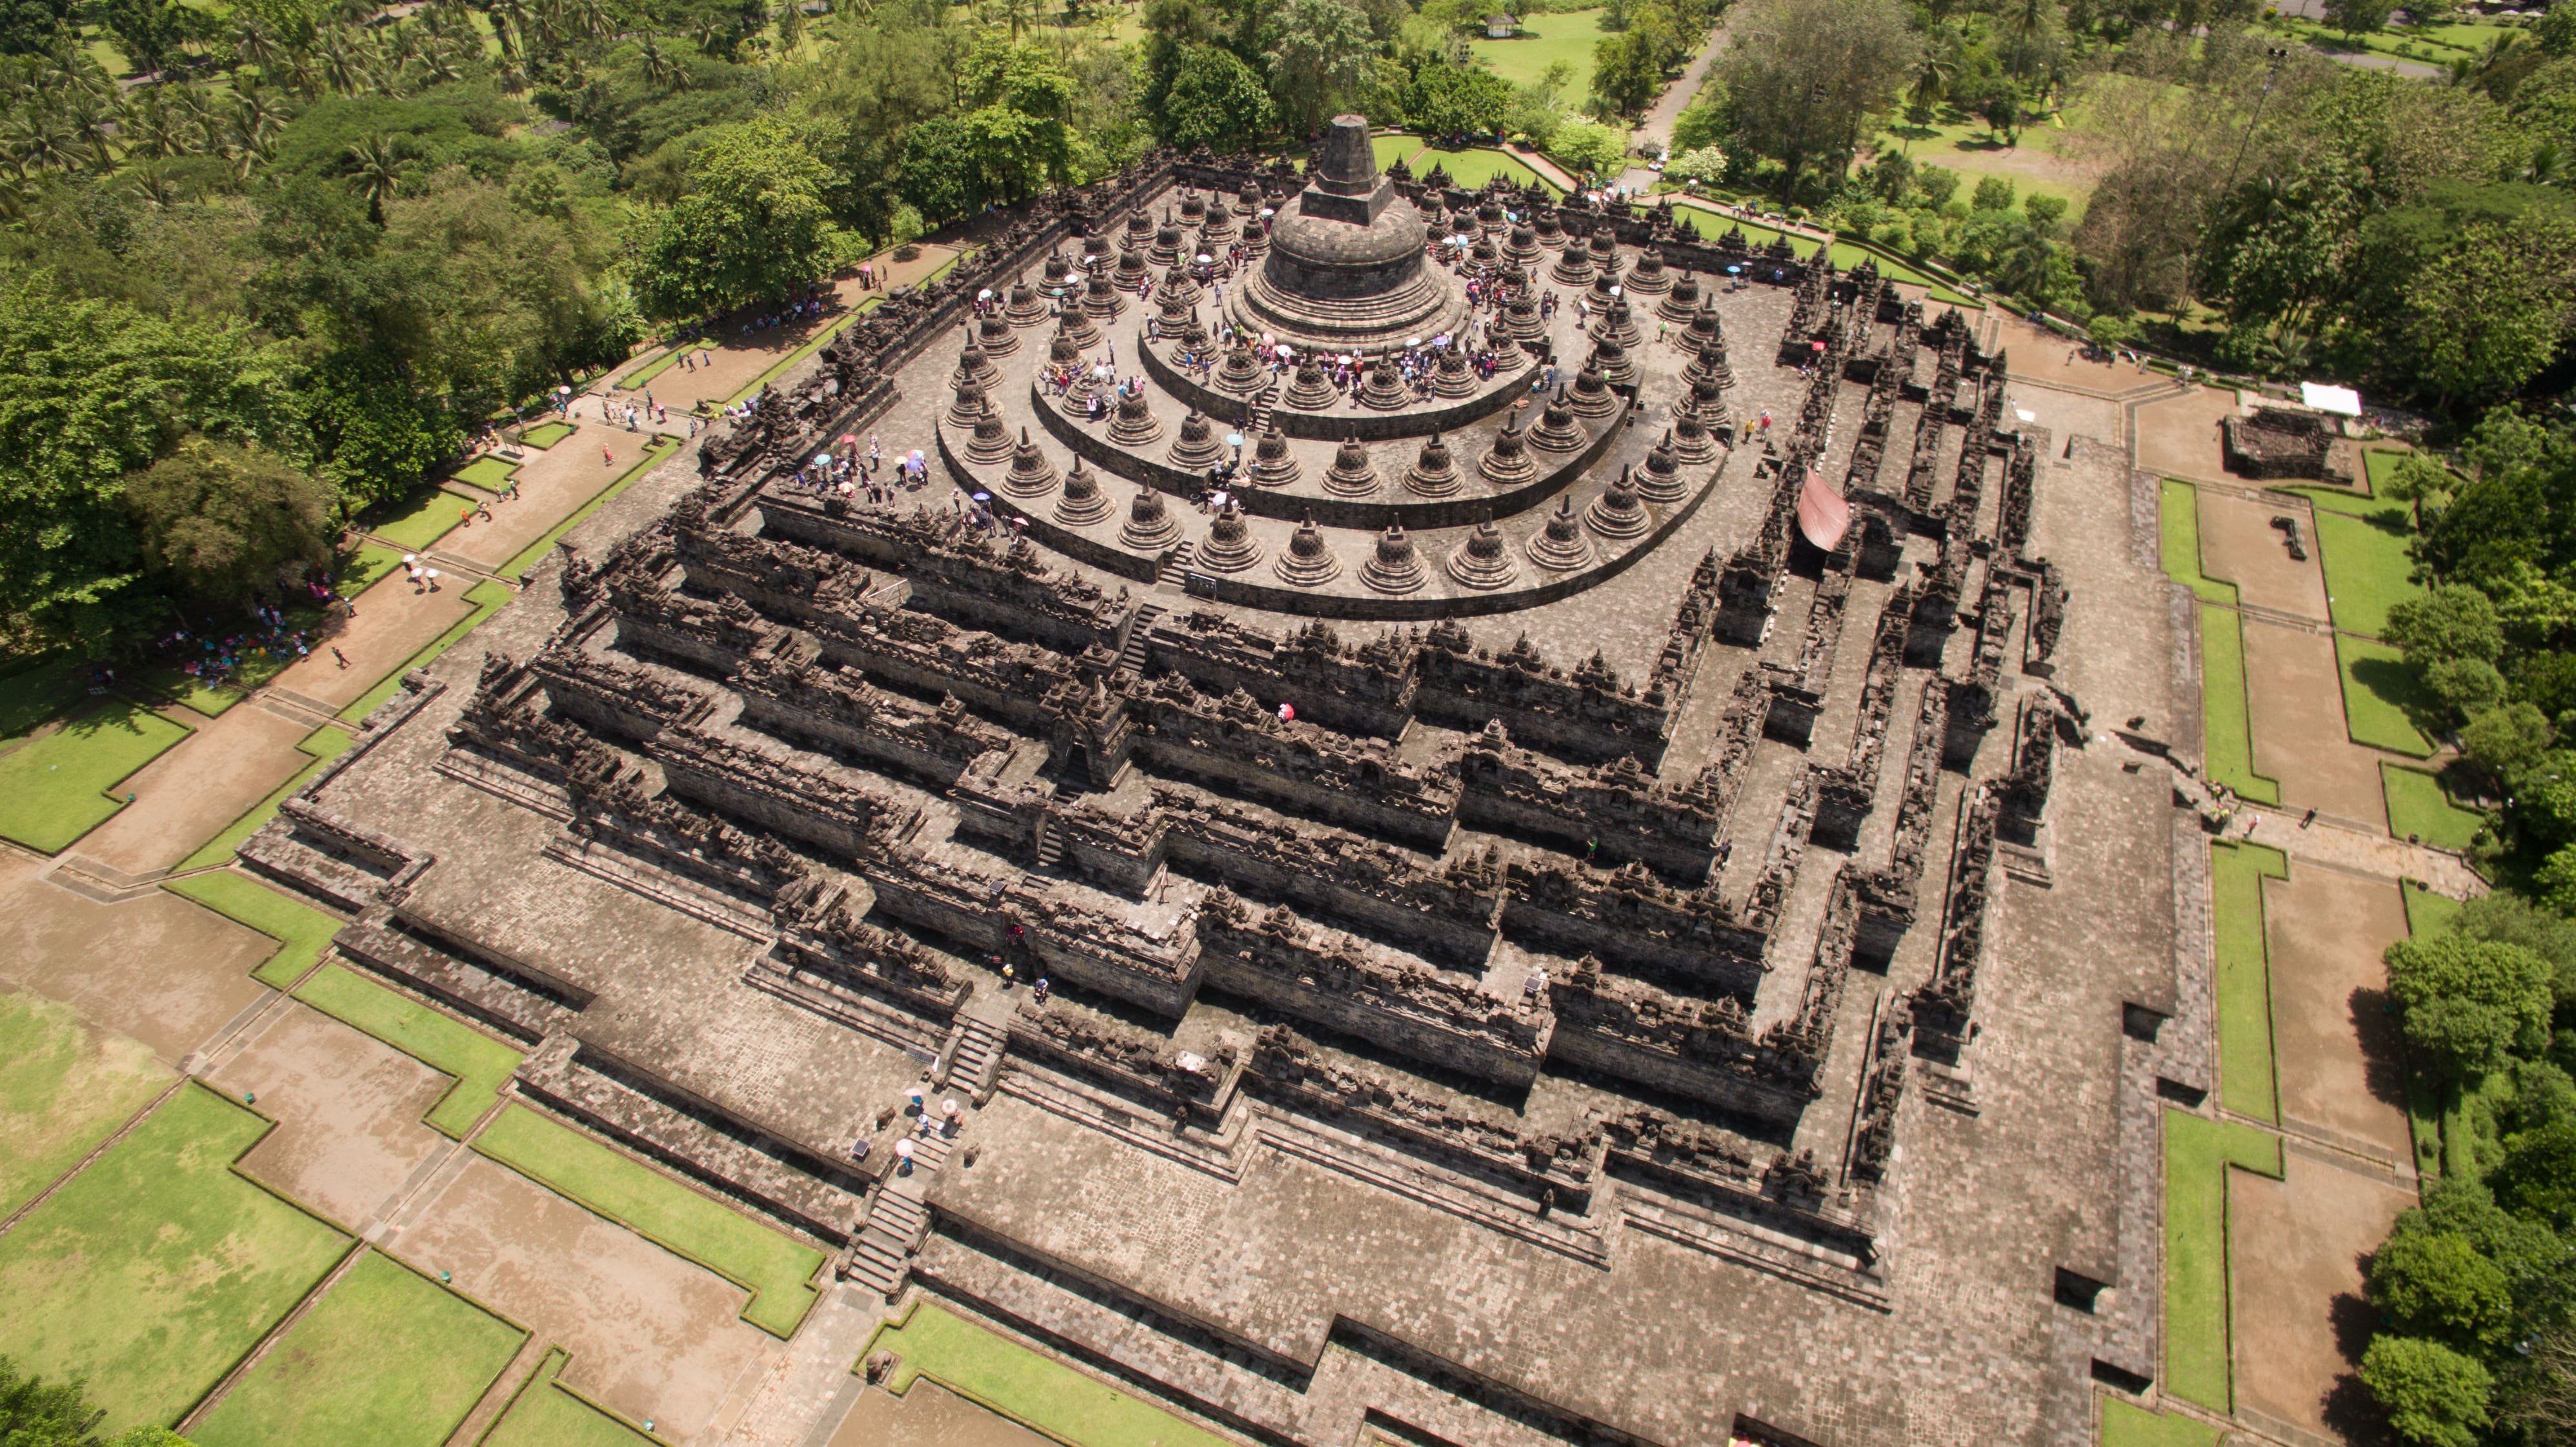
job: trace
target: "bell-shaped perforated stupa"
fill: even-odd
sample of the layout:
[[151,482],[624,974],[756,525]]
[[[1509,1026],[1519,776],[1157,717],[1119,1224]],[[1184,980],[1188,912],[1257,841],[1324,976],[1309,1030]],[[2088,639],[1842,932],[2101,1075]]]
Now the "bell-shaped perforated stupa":
[[1569,572],[1588,566],[1595,557],[1593,543],[1583,530],[1581,519],[1573,512],[1569,495],[1560,497],[1558,510],[1548,517],[1543,528],[1528,540],[1524,548],[1531,561],[1543,569],[1554,572]]
[[1028,430],[1024,427],[1013,455],[1010,469],[1001,480],[1000,487],[1006,494],[1025,499],[1042,495],[1055,486],[1058,479],[1057,469],[1030,437]]
[[1378,538],[1373,556],[1360,568],[1360,579],[1364,585],[1377,592],[1398,595],[1414,592],[1424,586],[1427,577],[1413,542],[1399,524],[1393,524]]
[[1664,297],[1656,309],[1659,317],[1672,322],[1687,323],[1700,302],[1699,283],[1694,275],[1684,272],[1675,276],[1669,294]]
[[1124,546],[1143,552],[1159,552],[1177,543],[1182,533],[1181,524],[1169,514],[1162,494],[1151,486],[1140,486],[1132,500],[1129,518],[1120,531],[1119,540]]
[[1300,465],[1288,446],[1286,438],[1273,417],[1269,428],[1257,441],[1250,479],[1254,486],[1269,488],[1280,488],[1294,485],[1301,475]]
[[1053,513],[1054,521],[1064,526],[1081,527],[1100,523],[1110,516],[1114,506],[1099,486],[1098,475],[1084,468],[1078,458],[1074,468],[1065,475],[1062,496]]
[[[1228,292],[1227,310],[1239,329],[1330,352],[1381,351],[1454,330],[1466,312],[1463,291],[1452,276],[1424,260],[1428,234],[1424,216],[1378,172],[1365,118],[1348,114],[1332,120],[1304,189],[1281,205],[1270,222],[1262,267]],[[1246,252],[1257,250],[1259,225],[1246,228]]]
[[1238,505],[1229,501],[1215,516],[1204,539],[1193,553],[1193,566],[1219,574],[1247,571],[1259,562],[1263,554],[1260,544],[1252,536]]
[[1292,535],[1287,549],[1275,561],[1273,571],[1280,580],[1293,586],[1310,588],[1325,585],[1340,577],[1344,566],[1327,544],[1323,534],[1309,515]]
[[1669,507],[1681,501],[1687,490],[1679,471],[1679,461],[1672,432],[1668,430],[1649,452],[1642,467],[1633,477],[1640,498],[1659,506]]
[[1651,516],[1641,504],[1629,471],[1623,468],[1621,475],[1587,508],[1584,519],[1587,526],[1605,539],[1624,541],[1643,535],[1652,525]]
[[1473,530],[1451,553],[1446,563],[1446,571],[1460,585],[1483,592],[1508,586],[1517,575],[1517,566],[1488,511]]
[[1455,495],[1464,483],[1443,436],[1435,432],[1421,447],[1417,460],[1406,476],[1405,485],[1409,492],[1428,498],[1443,498]]
[[1354,434],[1339,447],[1335,462],[1322,481],[1325,491],[1343,497],[1365,497],[1374,495],[1379,489],[1380,479],[1366,449]]
[[1178,436],[1166,455],[1166,460],[1176,467],[1196,471],[1212,466],[1225,455],[1225,446],[1209,419],[1194,408],[1186,416],[1179,429]]

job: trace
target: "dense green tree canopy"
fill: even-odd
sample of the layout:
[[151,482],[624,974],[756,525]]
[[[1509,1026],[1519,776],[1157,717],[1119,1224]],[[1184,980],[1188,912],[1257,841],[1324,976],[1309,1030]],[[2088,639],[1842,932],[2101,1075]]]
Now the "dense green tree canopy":
[[830,219],[820,193],[828,174],[821,162],[780,120],[766,119],[720,129],[696,155],[690,169],[690,192],[663,214],[638,268],[635,291],[647,315],[669,318],[693,317],[784,295],[825,273]]

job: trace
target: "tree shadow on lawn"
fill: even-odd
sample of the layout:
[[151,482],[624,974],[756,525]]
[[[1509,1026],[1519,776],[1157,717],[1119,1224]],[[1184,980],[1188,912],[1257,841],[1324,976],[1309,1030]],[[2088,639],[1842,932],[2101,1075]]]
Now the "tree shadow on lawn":
[[2380,700],[2399,710],[2426,740],[2439,739],[2443,707],[2424,682],[2421,668],[2400,659],[2381,657],[2355,657],[2350,666],[2352,678]]

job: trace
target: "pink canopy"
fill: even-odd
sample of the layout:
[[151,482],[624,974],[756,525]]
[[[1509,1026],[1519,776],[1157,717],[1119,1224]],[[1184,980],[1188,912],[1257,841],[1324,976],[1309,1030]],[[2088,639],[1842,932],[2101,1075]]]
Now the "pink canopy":
[[1851,521],[1851,510],[1848,502],[1828,484],[1820,473],[1810,468],[1806,474],[1797,505],[1797,517],[1801,533],[1820,550],[1830,552],[1838,546]]

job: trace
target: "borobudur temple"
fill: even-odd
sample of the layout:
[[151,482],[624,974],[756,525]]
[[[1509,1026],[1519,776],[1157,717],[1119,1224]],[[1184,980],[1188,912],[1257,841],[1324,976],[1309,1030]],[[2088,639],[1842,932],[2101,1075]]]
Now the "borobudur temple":
[[[1989,321],[1818,253],[1703,234],[1685,211],[1378,171],[1364,121],[1341,118],[1303,174],[1286,163],[1174,153],[1003,216],[951,275],[894,296],[579,531],[475,640],[406,686],[241,852],[247,864],[339,912],[347,960],[527,1046],[515,1093],[834,1250],[834,1291],[937,1297],[1231,1437],[1259,1443],[2072,1443],[2090,1440],[2093,1385],[2143,1386],[2158,1367],[2156,1097],[2206,1088],[2193,834],[2162,757],[2193,685],[2154,555],[2155,501],[2109,445],[2051,437],[2015,406]],[[925,454],[922,480],[857,460],[867,437]],[[906,1087],[961,1106],[949,1128],[914,1130]]]

